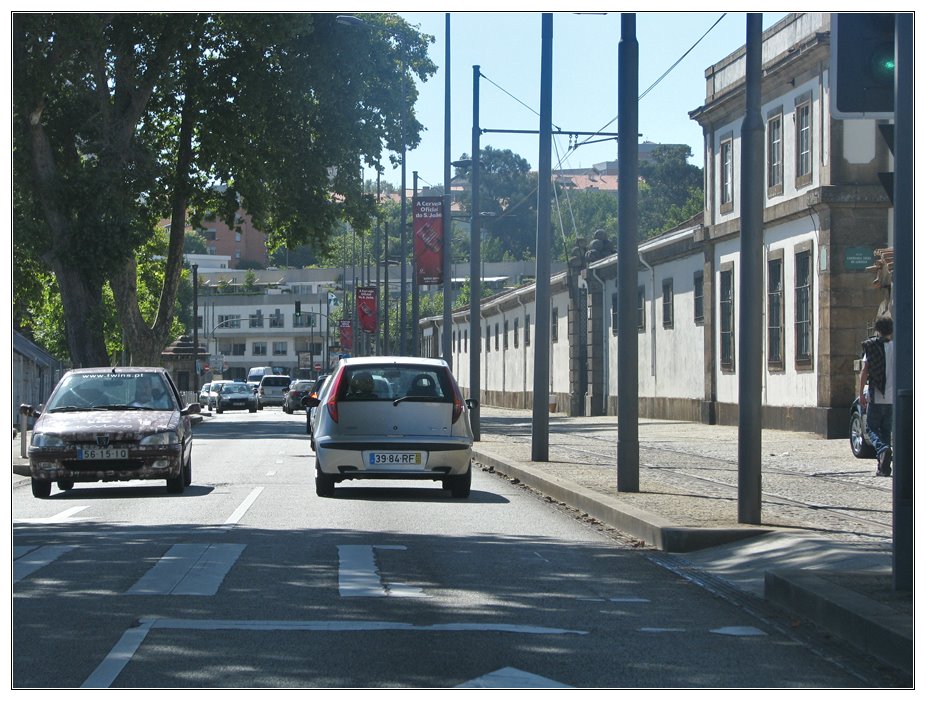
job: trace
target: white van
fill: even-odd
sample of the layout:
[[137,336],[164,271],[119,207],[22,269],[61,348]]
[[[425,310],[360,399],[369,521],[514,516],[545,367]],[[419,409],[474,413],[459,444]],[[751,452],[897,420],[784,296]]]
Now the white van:
[[274,374],[272,366],[261,366],[259,367],[253,367],[248,370],[246,381],[249,384],[256,387],[260,382],[264,375],[270,375]]

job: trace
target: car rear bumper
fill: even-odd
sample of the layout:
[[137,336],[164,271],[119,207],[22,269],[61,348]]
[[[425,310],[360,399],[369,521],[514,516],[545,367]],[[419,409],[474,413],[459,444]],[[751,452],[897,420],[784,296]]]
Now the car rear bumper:
[[[456,441],[443,438],[437,441],[406,439],[391,441],[380,438],[376,440],[345,441],[341,440],[316,440],[316,453],[319,468],[323,474],[348,479],[440,479],[453,475],[463,475],[469,469],[472,457],[472,446],[466,438]],[[367,459],[370,451],[419,453],[426,457],[422,464],[380,465],[371,465]]]

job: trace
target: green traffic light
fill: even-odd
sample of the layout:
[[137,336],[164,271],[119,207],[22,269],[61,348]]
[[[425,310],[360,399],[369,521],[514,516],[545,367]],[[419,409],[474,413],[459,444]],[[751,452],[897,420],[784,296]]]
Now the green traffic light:
[[882,81],[893,81],[896,65],[893,46],[881,45],[872,55],[870,63],[873,77]]

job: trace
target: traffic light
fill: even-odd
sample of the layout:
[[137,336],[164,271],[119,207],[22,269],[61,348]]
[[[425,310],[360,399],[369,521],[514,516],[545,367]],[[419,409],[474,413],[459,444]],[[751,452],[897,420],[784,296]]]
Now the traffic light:
[[295,300],[295,316],[300,318],[301,314],[301,301],[297,300],[296,302]]
[[831,116],[841,119],[892,119],[894,111],[895,37],[895,13],[834,13],[831,20],[830,87]]

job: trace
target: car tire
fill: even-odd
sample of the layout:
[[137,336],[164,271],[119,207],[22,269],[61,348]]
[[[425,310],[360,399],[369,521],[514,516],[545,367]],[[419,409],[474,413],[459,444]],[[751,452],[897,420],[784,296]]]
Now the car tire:
[[31,480],[32,493],[35,498],[49,498],[51,491],[51,481],[47,480],[40,480],[33,477]]
[[324,474],[320,469],[317,461],[316,460],[315,476],[316,495],[320,497],[331,497],[334,495],[335,487],[335,478]]
[[861,459],[873,459],[876,455],[875,450],[865,439],[863,432],[863,423],[861,414],[857,404],[852,410],[850,417],[850,434],[849,438],[851,451],[856,458]]
[[253,408],[249,408],[249,413],[256,413],[257,410],[256,407],[251,407]]
[[217,404],[216,407],[216,412],[217,414],[221,414],[223,413],[223,409],[220,404]]
[[464,499],[469,497],[471,489],[472,471],[472,466],[470,465],[465,474],[457,476],[453,476],[449,478],[451,495],[454,498]]
[[190,486],[192,482],[192,456],[187,461],[183,469],[183,478],[184,486]]
[[176,477],[167,478],[166,483],[166,488],[168,493],[175,494],[179,494],[183,492],[185,488],[185,481],[184,470],[183,467]]
[[74,488],[74,484],[75,484],[73,480],[58,480],[57,485],[58,489],[62,491],[68,491]]
[[291,409],[290,409],[285,405],[283,405],[283,409],[284,413],[288,414],[292,414],[293,413]]

